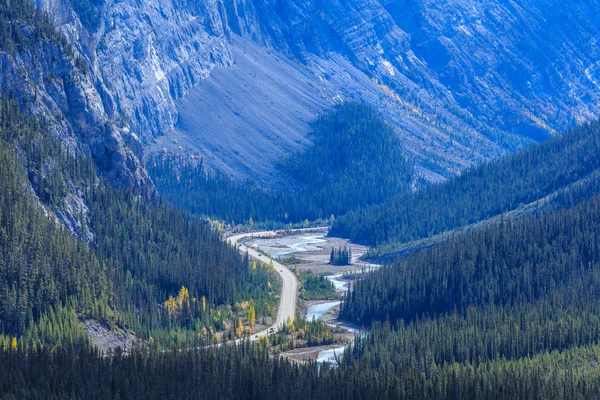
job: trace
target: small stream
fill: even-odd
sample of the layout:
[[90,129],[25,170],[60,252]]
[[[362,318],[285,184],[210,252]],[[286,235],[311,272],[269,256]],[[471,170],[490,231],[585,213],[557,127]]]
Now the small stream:
[[[306,319],[309,321],[320,319],[332,309],[340,304],[340,301],[333,301],[313,305],[308,308]],[[343,353],[346,346],[343,346],[322,351],[318,353],[317,363],[322,363],[327,362],[332,364],[337,363],[336,357],[338,357]],[[334,286],[337,292],[343,292],[347,290],[348,286],[348,282],[340,279],[344,274],[338,274],[326,277],[334,284]],[[336,326],[341,327],[350,332],[356,335],[361,333],[359,329],[347,326],[343,324],[328,324],[333,327]]]
[[[318,244],[326,243],[325,234],[318,234],[316,235],[309,235],[280,240],[279,242],[286,247],[278,251],[270,254],[275,259],[297,253],[319,250]],[[337,301],[331,301],[313,305],[308,308],[306,319],[309,321],[320,319],[332,309],[340,304],[339,300]],[[327,362],[332,364],[336,364],[336,356],[340,356],[344,351],[347,346],[342,346],[331,349],[320,351],[316,362],[321,363]],[[344,274],[340,273],[334,275],[326,276],[334,285],[336,292],[344,292],[348,290],[349,282],[344,279]],[[355,271],[345,273],[348,274],[357,274],[369,272],[378,267],[377,265],[368,264]],[[341,324],[334,325],[329,323],[330,326],[336,326],[341,327],[356,335],[365,333],[359,329]]]
[[277,259],[282,257],[288,255],[301,252],[305,252],[315,250],[319,250],[319,248],[315,246],[311,246],[321,243],[325,243],[328,241],[324,239],[324,234],[318,235],[304,236],[295,238],[293,243],[285,244],[287,249],[271,254],[272,257]]
[[310,306],[307,313],[306,320],[311,321],[320,319],[332,309],[340,304],[340,301],[334,301],[325,303],[317,304]]

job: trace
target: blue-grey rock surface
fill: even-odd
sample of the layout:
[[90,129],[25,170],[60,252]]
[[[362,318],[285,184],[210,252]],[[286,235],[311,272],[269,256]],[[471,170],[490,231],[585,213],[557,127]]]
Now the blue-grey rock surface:
[[46,9],[94,67],[92,91],[86,101],[98,104],[109,118],[124,120],[150,151],[186,152],[203,156],[208,164],[242,179],[253,178],[267,184],[272,181],[276,159],[306,144],[309,122],[319,112],[347,99],[365,102],[377,108],[394,127],[421,175],[435,181],[456,173],[474,163],[498,157],[582,121],[597,118],[599,109],[598,63],[600,58],[596,41],[600,24],[600,6],[597,0],[527,0],[519,2],[495,0],[104,0],[97,26],[91,33],[83,27],[69,0],[36,0],[39,7]]

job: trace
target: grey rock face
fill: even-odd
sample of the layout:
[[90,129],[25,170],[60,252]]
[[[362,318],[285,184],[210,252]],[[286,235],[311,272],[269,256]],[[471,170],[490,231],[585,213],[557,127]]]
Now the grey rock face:
[[182,97],[193,87],[208,76],[214,67],[231,65],[231,57],[217,3],[209,1],[195,1],[183,6],[180,1],[148,1],[142,2],[131,0],[107,3],[104,23],[98,34],[97,56],[106,80],[110,85],[120,110],[128,115],[134,131],[139,133],[146,139],[168,131],[177,122],[176,100]]
[[[458,172],[471,164],[502,155],[555,133],[575,123],[597,117],[599,110],[597,72],[600,59],[595,39],[600,27],[600,7],[597,0],[577,0],[567,3],[555,0],[512,2],[499,0],[196,0],[183,2],[174,0],[106,0],[100,30],[90,37],[80,26],[65,0],[36,0],[45,7],[94,64],[109,89],[100,91],[107,115],[130,120],[133,131],[152,149],[180,150],[205,156],[209,164],[241,178],[255,178],[267,183],[274,172],[272,166],[277,157],[307,143],[304,138],[315,113],[347,98],[372,104],[391,122],[422,175],[434,181]],[[240,70],[244,48],[259,46],[245,64],[250,70]],[[272,67],[276,58],[283,61],[290,72]],[[304,96],[295,95],[298,85],[305,89]],[[251,98],[253,104],[241,104]]]
[[108,117],[97,87],[102,83],[94,80],[94,76],[80,67],[55,44],[46,42],[39,45],[35,52],[22,51],[11,54],[0,52],[0,62],[1,88],[4,93],[9,93],[19,101],[23,107],[46,122],[54,137],[60,138],[64,144],[73,151],[83,151],[92,156],[100,172],[115,184],[128,187],[145,196],[153,196],[153,186],[146,172],[126,141],[133,145],[136,140],[126,127],[119,127]]
[[[24,110],[36,116],[45,123],[53,137],[59,140],[69,152],[82,152],[91,156],[101,176],[114,185],[130,188],[135,193],[148,198],[155,197],[155,189],[147,173],[140,162],[141,152],[141,142],[126,125],[116,123],[113,118],[115,106],[110,93],[92,67],[77,49],[62,45],[51,40],[41,39],[35,45],[17,46],[11,52],[0,51],[0,91],[5,95],[16,99]],[[79,182],[65,182],[71,189],[63,205],[54,206],[52,211],[67,228],[86,236],[90,232],[80,232],[82,219],[88,213]],[[34,28],[23,21],[11,21],[21,28],[25,36],[33,34]],[[80,40],[81,27],[74,23],[71,38],[78,38],[79,49],[83,49]],[[64,18],[68,21],[70,8],[64,7]]]

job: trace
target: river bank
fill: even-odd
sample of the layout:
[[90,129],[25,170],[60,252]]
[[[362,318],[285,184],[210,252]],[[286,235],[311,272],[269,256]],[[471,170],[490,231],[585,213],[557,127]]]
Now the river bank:
[[[308,321],[320,320],[342,332],[337,334],[335,343],[325,346],[304,347],[282,353],[282,355],[299,362],[316,361],[320,363],[325,362],[335,363],[337,358],[342,354],[344,349],[354,340],[356,334],[360,334],[360,329],[343,323],[338,317],[341,301],[349,286],[363,275],[380,266],[362,262],[358,259],[368,250],[365,246],[357,245],[343,239],[327,237],[327,230],[297,233],[281,234],[266,238],[254,238],[246,242],[246,246],[260,251],[274,258],[282,261],[291,270],[309,271],[316,275],[322,275],[331,281],[340,298],[339,300],[324,299],[310,300],[301,299],[298,312]],[[353,256],[351,265],[343,266],[329,265],[329,258],[332,248],[340,248],[344,246],[350,248]]]

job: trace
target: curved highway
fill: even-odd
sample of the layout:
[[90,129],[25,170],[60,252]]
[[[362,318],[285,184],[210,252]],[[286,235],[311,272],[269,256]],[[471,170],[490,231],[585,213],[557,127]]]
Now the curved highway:
[[[256,340],[261,337],[266,336],[273,331],[277,331],[290,318],[294,321],[296,312],[296,306],[298,295],[298,280],[294,273],[286,267],[272,258],[259,252],[251,247],[237,243],[243,238],[274,237],[277,233],[273,231],[262,231],[235,235],[227,238],[228,243],[238,247],[239,251],[243,253],[247,252],[250,257],[256,260],[267,264],[273,261],[275,271],[281,277],[282,285],[277,315],[275,322],[266,329],[256,333],[251,336],[251,340]],[[237,342],[244,339],[238,339]]]

